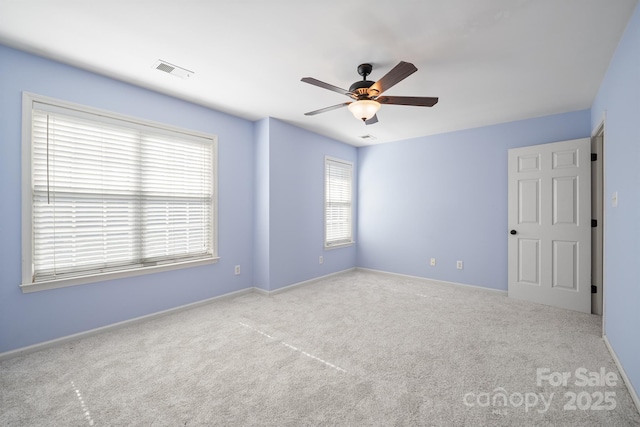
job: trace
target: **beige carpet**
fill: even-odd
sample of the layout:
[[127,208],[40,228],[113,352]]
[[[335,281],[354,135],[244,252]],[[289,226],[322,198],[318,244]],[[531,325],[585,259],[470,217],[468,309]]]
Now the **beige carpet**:
[[[493,292],[391,276],[367,271],[352,271],[270,297],[251,293],[9,360],[0,363],[0,426],[156,425],[161,426],[204,425],[234,426],[239,425],[299,426],[306,425],[424,425],[445,426],[516,425],[619,426],[640,425],[640,417],[600,336],[602,318],[513,300]],[[582,377],[601,372],[605,371],[609,384],[581,385]],[[553,383],[568,371],[567,385]],[[537,370],[548,375],[538,385]]]

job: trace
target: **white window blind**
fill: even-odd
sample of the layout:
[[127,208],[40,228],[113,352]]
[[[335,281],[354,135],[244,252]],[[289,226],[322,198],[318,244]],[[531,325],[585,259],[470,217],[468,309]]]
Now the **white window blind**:
[[352,191],[353,169],[352,163],[337,159],[326,157],[325,160],[325,247],[332,247],[349,244],[353,243],[352,222]]
[[34,101],[31,114],[32,283],[198,260],[213,259],[217,256],[215,244],[215,166],[216,144],[215,137],[209,138],[146,124]]

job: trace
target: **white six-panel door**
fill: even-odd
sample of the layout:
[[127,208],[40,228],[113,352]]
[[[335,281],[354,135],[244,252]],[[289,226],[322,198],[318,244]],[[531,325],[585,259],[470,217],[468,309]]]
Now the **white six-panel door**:
[[591,305],[591,191],[590,139],[581,139],[508,150],[508,220],[509,224],[508,247],[508,291],[509,297],[590,313]]

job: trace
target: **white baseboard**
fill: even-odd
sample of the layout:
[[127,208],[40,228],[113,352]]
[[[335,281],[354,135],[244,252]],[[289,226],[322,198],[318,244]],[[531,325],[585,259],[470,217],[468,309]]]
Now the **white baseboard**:
[[191,303],[127,320],[62,337],[9,351],[0,353],[0,361],[50,348],[65,343],[92,336],[108,331],[114,330],[129,326],[171,314],[191,309],[223,299],[231,298],[250,293],[263,291],[252,287]]
[[265,296],[269,296],[269,291],[262,289],[263,288],[254,287],[253,290],[255,292]]
[[356,267],[344,270],[343,270],[325,275],[304,281],[285,286],[286,287],[279,288],[272,291],[267,291],[260,289],[260,291],[265,292],[270,296],[276,295],[280,293],[288,291],[298,287],[303,286],[309,285],[314,283],[328,278],[334,276],[346,273],[352,271],[356,270]]
[[446,281],[439,280],[422,277],[390,272],[379,270],[371,269],[367,268],[357,267],[357,270],[373,272],[397,277],[401,277],[419,280],[431,283],[466,287],[469,288],[497,293],[507,296],[507,291],[480,286]]
[[638,412],[640,413],[640,399],[637,393],[629,379],[625,371],[608,339],[606,335],[603,335],[603,339],[607,348],[613,359],[629,392]]

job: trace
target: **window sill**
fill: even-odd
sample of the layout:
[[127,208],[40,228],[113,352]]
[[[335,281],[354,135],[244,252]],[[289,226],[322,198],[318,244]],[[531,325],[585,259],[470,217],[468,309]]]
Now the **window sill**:
[[350,242],[343,243],[331,245],[329,246],[325,245],[324,248],[326,250],[330,250],[334,249],[343,248],[347,247],[352,246],[355,244],[355,240]]
[[99,274],[95,274],[62,279],[45,281],[34,283],[21,284],[20,286],[23,293],[28,293],[66,287],[92,283],[109,280],[131,277],[160,272],[206,265],[218,263],[219,257],[207,259],[152,266]]

